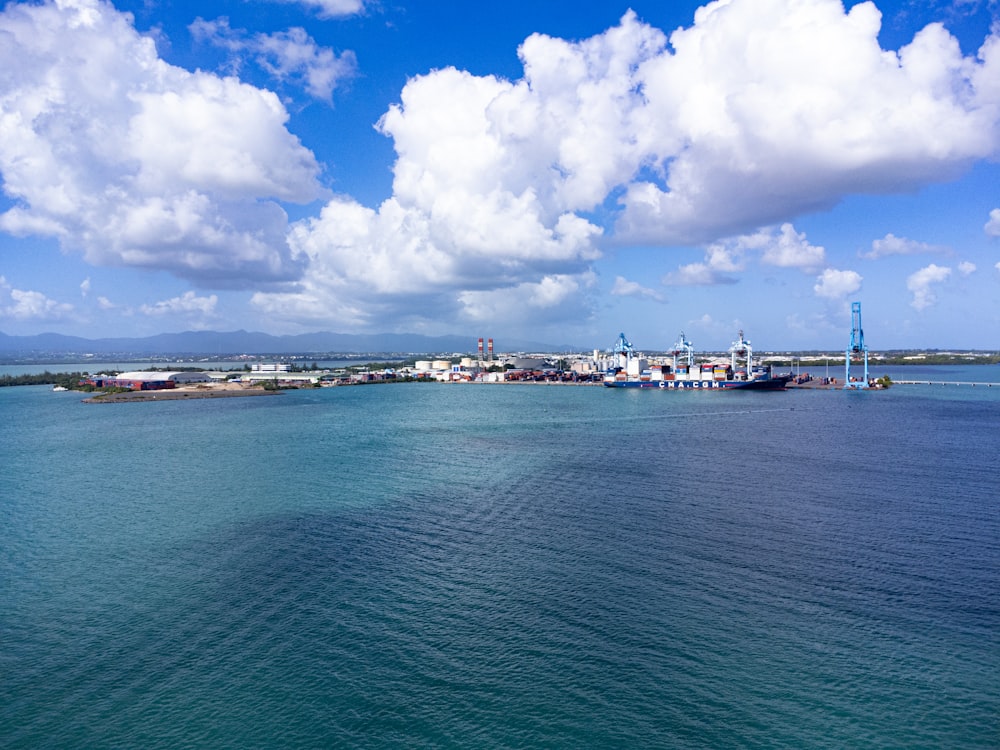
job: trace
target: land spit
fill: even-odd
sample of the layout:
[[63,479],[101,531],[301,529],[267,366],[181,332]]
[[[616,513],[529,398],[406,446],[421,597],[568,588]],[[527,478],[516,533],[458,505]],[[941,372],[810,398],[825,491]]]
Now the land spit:
[[226,388],[183,388],[179,389],[149,390],[145,391],[129,391],[101,394],[84,399],[83,403],[99,404],[196,399],[278,395],[281,391],[259,388],[240,388],[236,389]]

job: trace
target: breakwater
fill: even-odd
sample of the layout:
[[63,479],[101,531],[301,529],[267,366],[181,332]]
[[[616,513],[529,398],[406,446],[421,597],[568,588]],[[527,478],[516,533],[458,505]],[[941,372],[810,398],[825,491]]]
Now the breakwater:
[[894,380],[893,383],[897,385],[925,385],[948,386],[991,387],[995,385],[1000,386],[1000,384],[985,382],[955,381],[912,380]]

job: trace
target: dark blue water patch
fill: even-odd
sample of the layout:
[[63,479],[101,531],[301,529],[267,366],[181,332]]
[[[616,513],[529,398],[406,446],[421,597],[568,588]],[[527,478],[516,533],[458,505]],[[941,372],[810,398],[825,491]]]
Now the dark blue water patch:
[[[209,746],[256,746],[277,740],[311,743],[534,746],[546,742],[595,746],[655,738],[668,743],[735,739],[746,744],[776,744],[789,717],[835,726],[838,709],[855,716],[861,699],[892,699],[894,678],[879,671],[893,657],[912,700],[912,674],[929,667],[906,654],[921,650],[907,633],[886,632],[878,616],[852,606],[850,597],[873,598],[857,581],[831,582],[821,575],[804,580],[794,554],[772,567],[747,554],[750,544],[728,535],[720,544],[702,531],[690,545],[677,533],[657,545],[655,532],[595,546],[592,528],[565,528],[565,515],[558,514],[560,534],[545,533],[543,503],[530,521],[485,532],[466,518],[466,532],[455,533],[454,509],[442,503],[435,512],[365,512],[273,518],[177,552],[173,558],[182,591],[173,591],[159,611],[134,618],[109,615],[102,627],[126,636],[115,649],[84,639],[75,660],[91,666],[70,671],[60,693],[76,694],[87,679],[106,705],[94,726],[76,728],[81,743],[116,737],[127,745],[192,741]],[[787,737],[790,745],[812,735],[800,728]],[[763,703],[773,703],[771,716],[750,711]]]

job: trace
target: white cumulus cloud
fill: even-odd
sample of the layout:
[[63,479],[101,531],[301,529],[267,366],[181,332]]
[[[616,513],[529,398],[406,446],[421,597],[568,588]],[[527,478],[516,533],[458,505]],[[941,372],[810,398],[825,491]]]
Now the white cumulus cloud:
[[491,125],[495,106],[518,94],[519,87],[506,81],[448,69],[411,80],[403,91],[402,104],[387,112],[379,127],[394,138],[398,156],[395,168],[394,195],[374,211],[342,196],[325,205],[319,217],[295,224],[289,240],[296,258],[304,259],[308,269],[295,292],[259,293],[253,301],[267,311],[300,319],[327,318],[357,325],[371,322],[373,316],[393,315],[396,321],[418,309],[452,312],[463,319],[476,319],[487,295],[498,290],[528,299],[536,308],[549,305],[554,315],[564,300],[539,292],[555,288],[585,296],[591,285],[579,281],[600,254],[595,243],[602,229],[564,207],[540,199],[534,184],[518,173],[525,163],[509,154],[509,145]]
[[934,286],[944,282],[950,277],[952,270],[947,267],[939,267],[934,263],[913,273],[907,279],[907,288],[912,294],[911,306],[918,310],[922,310],[934,304],[937,300],[934,290]]
[[992,209],[989,215],[989,219],[984,226],[984,231],[989,235],[993,237],[1000,237],[1000,208]]
[[0,164],[5,192],[16,204],[0,216],[0,229],[16,234],[37,233],[57,237],[65,249],[81,251],[90,263],[165,269],[188,278],[237,284],[241,281],[285,279],[298,274],[285,241],[287,217],[277,201],[309,201],[321,195],[316,160],[285,127],[289,115],[274,94],[227,78],[179,69],[158,58],[153,41],[138,34],[127,16],[101,0],[64,0],[37,4],[11,3],[0,15],[0,143]]
[[210,21],[199,18],[188,27],[195,38],[226,49],[236,58],[231,64],[237,64],[245,56],[249,56],[263,69],[279,81],[290,80],[301,85],[312,97],[329,102],[337,85],[356,74],[357,62],[354,53],[348,50],[338,56],[332,49],[320,46],[301,28],[296,27],[284,32],[251,34],[244,29],[232,29],[226,17]]
[[647,123],[644,129],[622,135],[644,143],[644,159],[660,169],[658,179],[635,179],[628,184],[619,233],[650,242],[680,242],[723,234],[832,205],[849,193],[892,192],[949,177],[976,159],[997,154],[1000,52],[996,34],[990,37],[976,58],[962,56],[958,42],[940,24],[929,25],[897,53],[879,46],[880,14],[873,2],[858,3],[846,13],[840,0],[733,0],[712,3],[696,11],[694,27],[676,30],[669,39],[673,51],[657,50],[636,67],[634,77],[643,94],[641,109],[630,120]]
[[868,259],[876,259],[892,255],[937,254],[946,254],[950,252],[949,248],[930,244],[896,236],[889,232],[884,238],[873,240],[871,252],[863,253],[861,257]]
[[713,265],[711,261],[681,265],[677,270],[665,274],[662,279],[662,283],[669,286],[710,286],[737,283],[738,279],[726,273],[724,269]]
[[572,324],[577,322],[589,305],[582,307],[580,300],[588,295],[596,285],[596,275],[590,272],[579,274],[556,274],[546,275],[538,281],[524,282],[513,287],[500,290],[478,291],[465,291],[460,296],[463,317],[474,322],[488,322],[503,320],[529,330],[533,322],[543,319],[550,323]]
[[840,300],[860,290],[863,278],[860,274],[852,270],[842,270],[827,268],[817,278],[817,282],[814,286],[814,291],[817,296],[833,300]]
[[157,302],[151,305],[142,305],[139,310],[142,314],[153,317],[184,315],[210,316],[214,313],[218,300],[216,294],[202,297],[197,296],[194,291],[189,291],[177,297]]
[[344,17],[361,13],[365,8],[365,0],[271,0],[275,2],[298,4],[315,11],[320,18],[335,18]]
[[0,303],[0,318],[7,318],[19,321],[56,321],[66,319],[74,310],[73,305],[58,302],[47,297],[42,292],[14,288],[6,281],[5,277],[0,276],[0,292],[9,302],[5,305]]
[[631,281],[621,276],[616,276],[614,284],[611,290],[611,295],[641,298],[647,298],[662,302],[664,297],[655,290],[644,286],[635,281]]
[[666,275],[664,283],[672,285],[709,285],[735,283],[736,279],[732,274],[745,270],[749,261],[756,259],[763,265],[796,269],[808,273],[816,272],[825,262],[825,248],[808,243],[805,233],[798,233],[790,223],[785,223],[778,227],[767,227],[750,234],[729,238],[706,246],[704,262],[681,266],[677,271]]
[[825,264],[825,248],[813,245],[807,241],[805,233],[796,232],[791,223],[784,223],[776,230],[765,229],[737,239],[736,242],[745,249],[759,250],[761,254],[761,262],[766,265],[798,269],[804,272],[815,272]]

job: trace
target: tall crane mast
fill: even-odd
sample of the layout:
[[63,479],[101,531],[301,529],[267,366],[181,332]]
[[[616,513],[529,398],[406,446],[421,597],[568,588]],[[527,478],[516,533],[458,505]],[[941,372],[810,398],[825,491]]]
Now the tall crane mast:
[[685,334],[681,332],[678,342],[674,344],[672,352],[673,358],[673,371],[676,372],[678,368],[678,357],[683,356],[686,360],[685,364],[691,369],[694,365],[694,349],[692,343],[686,339]]
[[634,350],[633,346],[624,333],[620,333],[619,337],[614,346],[612,352],[614,356],[614,366],[619,367],[623,369],[627,368],[628,361],[634,356]]
[[[868,370],[868,349],[864,342],[864,336],[861,321],[861,302],[852,302],[852,328],[850,345],[846,351],[845,364],[845,389],[863,389],[868,388],[869,377]],[[851,361],[853,355],[863,355],[864,370],[863,379],[858,382],[851,382]]]
[[732,344],[729,350],[731,354],[731,368],[734,374],[737,372],[737,359],[741,356],[745,356],[747,379],[752,378],[753,369],[752,364],[752,348],[750,342],[745,340],[743,330],[739,329],[739,339]]

